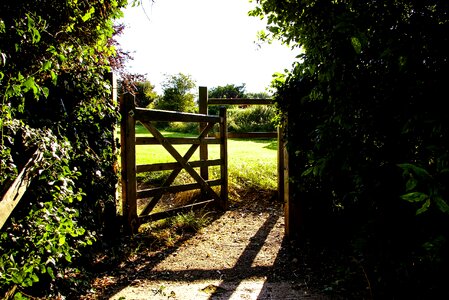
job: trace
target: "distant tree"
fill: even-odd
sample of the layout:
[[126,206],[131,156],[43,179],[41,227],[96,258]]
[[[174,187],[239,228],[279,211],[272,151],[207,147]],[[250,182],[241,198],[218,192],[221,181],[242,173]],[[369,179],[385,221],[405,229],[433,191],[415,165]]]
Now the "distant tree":
[[192,79],[191,75],[187,75],[182,73],[171,75],[166,75],[166,80],[162,83],[163,95],[161,96],[155,101],[154,108],[164,110],[187,112],[196,112],[195,101],[195,94],[191,92],[196,86],[196,82]]
[[[223,86],[219,86],[211,88],[208,92],[208,97],[211,98],[220,98],[233,99],[244,98],[246,97],[245,88],[246,90],[246,86],[243,82],[243,84],[239,86],[237,86],[233,84],[228,84]],[[208,113],[213,115],[217,115],[219,110],[219,106],[210,106],[208,109]],[[233,106],[227,105],[223,105],[228,108],[232,107]]]
[[152,104],[157,98],[158,96],[155,90],[154,91],[155,86],[153,85],[148,81],[142,81],[144,82],[139,82],[135,83],[135,100],[136,106],[140,107],[145,108]]
[[255,93],[247,93],[246,97],[252,99],[271,99],[272,97],[271,95],[265,92],[259,92]]
[[208,92],[209,99],[210,98],[244,98],[245,96],[245,92],[246,86],[243,82],[243,84],[239,86],[237,86],[233,84],[228,84],[224,86],[219,86],[211,88]]

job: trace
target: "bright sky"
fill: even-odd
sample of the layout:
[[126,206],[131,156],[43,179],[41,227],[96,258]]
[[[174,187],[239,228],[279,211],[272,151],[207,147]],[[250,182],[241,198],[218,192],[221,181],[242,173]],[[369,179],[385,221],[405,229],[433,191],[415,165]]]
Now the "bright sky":
[[290,68],[297,53],[292,52],[287,46],[278,43],[264,44],[259,48],[256,43],[258,31],[264,29],[266,23],[254,17],[249,17],[247,13],[255,5],[246,0],[155,0],[153,4],[150,0],[143,0],[143,5],[134,8],[130,7],[124,11],[124,17],[121,21],[127,26],[123,35],[118,39],[123,49],[130,51],[134,59],[129,64],[129,70],[134,73],[147,74],[147,79],[156,86],[156,90],[160,92],[160,84],[164,79],[164,74],[173,74],[182,73],[191,75],[196,82],[197,86],[206,86],[210,88],[230,84],[238,85],[245,83],[247,92],[263,92],[269,87],[273,74]]

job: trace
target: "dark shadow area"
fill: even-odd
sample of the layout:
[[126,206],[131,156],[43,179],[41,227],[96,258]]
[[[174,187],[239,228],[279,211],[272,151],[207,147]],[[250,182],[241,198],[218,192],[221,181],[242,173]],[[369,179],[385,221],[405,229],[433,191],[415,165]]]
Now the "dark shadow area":
[[[167,281],[171,282],[186,283],[204,280],[211,280],[222,281],[218,286],[214,286],[214,291],[209,293],[209,299],[218,299],[223,300],[230,299],[242,282],[256,278],[265,280],[259,292],[258,299],[283,299],[298,299],[296,298],[284,298],[286,288],[278,291],[276,287],[280,284],[284,286],[289,285],[289,289],[293,288],[304,292],[304,297],[311,293],[312,286],[307,282],[311,276],[307,274],[310,270],[306,268],[306,263],[298,257],[302,254],[295,251],[290,242],[283,238],[274,264],[265,266],[253,266],[256,257],[261,251],[270,233],[279,221],[280,214],[273,209],[268,215],[263,216],[266,220],[252,237],[242,242],[246,245],[238,260],[230,268],[208,269],[165,270],[161,271],[154,270],[155,267],[177,251],[181,245],[194,235],[180,241],[176,245],[153,256],[139,255],[135,261],[128,261],[108,268],[116,274],[123,274],[118,281],[97,293],[95,299],[108,299],[126,287],[136,284],[142,280]],[[250,209],[246,212],[250,214],[256,213]],[[150,298],[152,290],[148,291]],[[145,238],[137,236],[136,239]],[[216,220],[221,217],[217,215]],[[324,297],[318,299],[329,299]]]
[[[251,299],[312,299],[370,299],[362,270],[352,262],[350,257],[341,257],[338,262],[331,259],[337,254],[321,250],[307,243],[299,245],[285,238],[283,232],[282,207],[280,203],[269,202],[266,197],[256,198],[248,197],[247,201],[238,204],[224,214],[216,213],[200,235],[193,232],[187,233],[171,247],[160,247],[144,233],[138,235],[129,240],[123,238],[119,247],[128,248],[127,255],[108,264],[91,269],[91,274],[96,276],[85,289],[66,299],[108,299],[122,293],[126,288],[145,290],[145,296],[140,298],[131,293],[131,299],[140,299],[151,298],[159,286],[165,286],[166,290],[176,291],[181,286],[190,291],[200,292],[202,299],[227,300],[243,295],[251,295]],[[351,275],[350,289],[342,288],[340,282],[345,275],[341,272],[349,268],[356,271]],[[211,253],[218,251],[212,260],[201,251],[205,246]],[[216,237],[225,239],[214,243]],[[89,293],[89,289],[96,289],[93,295]],[[182,299],[188,299],[180,295]]]
[[[113,275],[119,278],[113,285],[108,284],[102,289],[97,291],[94,299],[108,299],[121,290],[131,284],[134,280],[147,278],[148,272],[178,250],[180,246],[196,235],[188,232],[183,234],[181,239],[177,240],[173,246],[169,247],[165,247],[155,244],[158,242],[144,234],[137,234],[133,236],[124,236],[117,239],[108,244],[104,244],[95,252],[104,253],[102,261],[93,263],[80,262],[84,265],[91,265],[85,270],[96,277],[103,275]],[[76,300],[80,299],[80,294],[87,294],[94,282],[95,281],[91,281],[89,286],[81,287],[77,287],[76,292],[69,294],[67,300]],[[211,222],[220,218],[223,212],[217,211],[211,211]],[[139,250],[145,248],[150,251],[148,252]],[[89,256],[83,259],[87,260],[93,259]],[[127,253],[123,253],[125,248]],[[132,256],[130,252],[135,252]],[[129,257],[124,260],[123,257]]]

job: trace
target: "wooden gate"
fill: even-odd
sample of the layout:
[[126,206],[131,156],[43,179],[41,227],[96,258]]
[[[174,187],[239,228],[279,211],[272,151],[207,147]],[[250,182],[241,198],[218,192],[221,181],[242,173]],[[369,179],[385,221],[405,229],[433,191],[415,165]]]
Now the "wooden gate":
[[[228,196],[227,153],[227,140],[226,109],[221,107],[219,116],[211,116],[204,114],[196,114],[136,108],[133,95],[127,93],[120,99],[121,121],[121,156],[122,172],[121,176],[122,190],[122,206],[126,229],[130,232],[136,232],[142,223],[175,215],[183,211],[205,206],[212,203],[222,209],[226,209]],[[151,214],[151,212],[161,198],[164,193],[176,193],[200,188],[204,200],[198,203],[183,206],[161,212]],[[177,162],[141,165],[136,165],[136,145],[150,145],[158,144],[163,146]],[[194,138],[174,138],[164,137],[152,122],[197,122],[200,126],[200,134]],[[164,170],[171,170],[170,175],[160,187],[141,190],[137,190],[136,173],[145,172],[163,171]],[[220,144],[220,158],[212,160],[204,159],[200,157],[200,161],[188,161],[198,148],[205,149],[210,144]],[[183,169],[197,182],[181,185],[172,185],[177,176]],[[140,122],[154,137],[136,137],[135,130],[136,122]],[[220,179],[214,180],[209,180],[207,171],[209,166],[220,166]],[[181,144],[191,144],[188,150],[183,156],[172,146]],[[149,198],[150,200],[140,213],[137,212],[137,199]],[[215,124],[219,124],[219,133],[218,137],[208,135]],[[216,192],[212,187],[220,185],[220,193]],[[200,175],[194,168],[201,168]]]

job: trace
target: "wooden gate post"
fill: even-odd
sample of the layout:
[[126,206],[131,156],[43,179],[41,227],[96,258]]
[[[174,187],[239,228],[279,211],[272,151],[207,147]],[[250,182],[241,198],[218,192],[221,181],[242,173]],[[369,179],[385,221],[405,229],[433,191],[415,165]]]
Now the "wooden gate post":
[[282,187],[284,208],[285,224],[285,234],[287,238],[291,240],[298,241],[302,238],[300,235],[302,223],[301,212],[300,199],[294,199],[293,191],[289,177],[290,166],[288,149],[287,148],[287,140],[286,135],[288,135],[289,121],[287,116],[283,124],[282,136],[280,138],[279,149],[277,150],[283,154],[279,154],[280,158],[282,155],[282,171],[279,167],[279,170],[282,174],[282,182],[278,182]]
[[[199,114],[207,115],[208,113],[208,91],[207,87],[204,87],[200,86],[199,89]],[[199,152],[201,161],[207,161],[208,159],[208,145],[204,143],[201,142]],[[203,179],[208,180],[209,178],[208,167],[206,166],[201,166],[200,169],[200,175]],[[203,130],[207,125],[207,123],[201,122],[199,125],[199,132],[202,132]]]
[[127,93],[120,98],[121,126],[121,164],[122,168],[121,172],[122,194],[122,207],[125,232],[130,233],[135,233],[138,228],[137,203],[136,196],[137,192],[136,173],[135,133],[135,121],[134,117],[135,111],[135,97],[131,94]]
[[277,175],[278,199],[280,202],[285,203],[284,198],[285,200],[284,189],[284,166],[285,162],[284,151],[285,146],[284,144],[284,140],[283,136],[284,132],[282,124],[277,126],[277,140],[278,144],[277,151]]
[[226,210],[228,205],[228,169],[227,142],[228,138],[227,129],[227,124],[226,107],[220,107],[219,113],[220,119],[220,158],[221,162],[220,171],[221,180],[220,201],[220,207],[222,210]]

